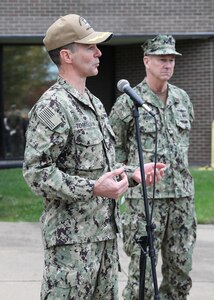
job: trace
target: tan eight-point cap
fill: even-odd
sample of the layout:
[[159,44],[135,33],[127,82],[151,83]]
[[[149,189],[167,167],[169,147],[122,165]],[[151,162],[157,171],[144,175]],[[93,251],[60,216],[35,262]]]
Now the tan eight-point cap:
[[76,43],[89,44],[96,44],[101,43],[106,41],[112,37],[112,32],[98,32],[94,30],[84,18],[78,15],[74,14],[70,14],[65,16],[61,17],[56,21],[49,27],[43,40],[45,46],[48,51],[53,50],[74,42]]

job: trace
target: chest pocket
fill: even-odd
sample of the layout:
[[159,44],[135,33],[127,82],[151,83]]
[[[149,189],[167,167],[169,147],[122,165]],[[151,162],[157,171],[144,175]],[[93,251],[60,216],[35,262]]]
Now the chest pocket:
[[80,170],[87,170],[89,171],[103,168],[105,163],[103,145],[103,136],[98,127],[91,127],[93,128],[80,129],[75,131],[76,154],[76,168]]
[[[140,129],[141,141],[143,150],[148,151],[153,151],[154,149],[155,137],[156,133],[156,129],[155,122],[154,118],[149,115],[144,114],[140,119],[140,125],[139,123]],[[160,124],[157,120],[157,127],[161,127],[160,126]],[[161,128],[157,128],[159,129]]]
[[189,119],[189,115],[188,112],[184,106],[178,108],[177,111],[177,116],[175,120],[177,129],[177,135],[179,138],[179,144],[181,147],[185,147],[189,146],[189,135],[191,128],[191,123]]

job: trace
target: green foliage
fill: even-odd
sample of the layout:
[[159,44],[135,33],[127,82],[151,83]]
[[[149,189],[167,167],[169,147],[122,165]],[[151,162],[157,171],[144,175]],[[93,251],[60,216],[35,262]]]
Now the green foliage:
[[[35,222],[39,221],[40,216],[43,208],[43,202],[42,198],[37,196],[32,193],[23,178],[21,169],[10,169],[6,170],[0,170],[0,221],[30,221]],[[214,191],[213,187],[214,181],[214,170],[209,170],[191,169],[191,172],[194,178],[196,191],[195,196],[196,208],[198,223],[203,224],[214,224]]]
[[22,106],[31,107],[41,94],[47,87],[53,79],[53,72],[50,71],[52,64],[50,59],[46,51],[43,47],[39,45],[35,46],[23,45],[10,45],[3,48],[3,83],[5,103],[5,110],[9,110],[11,105],[15,103],[18,108],[22,103]]

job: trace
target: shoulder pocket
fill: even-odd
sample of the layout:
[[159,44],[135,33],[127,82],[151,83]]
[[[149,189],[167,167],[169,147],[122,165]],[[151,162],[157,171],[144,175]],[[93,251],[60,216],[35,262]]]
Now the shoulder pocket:
[[180,129],[185,130],[190,130],[191,128],[191,124],[189,120],[187,119],[182,118],[178,118],[177,120],[176,118],[176,124]]
[[177,126],[182,130],[190,130],[191,128],[190,116],[188,112],[188,111],[185,106],[181,105],[180,104],[177,108],[176,106],[175,117],[176,115],[175,121]]

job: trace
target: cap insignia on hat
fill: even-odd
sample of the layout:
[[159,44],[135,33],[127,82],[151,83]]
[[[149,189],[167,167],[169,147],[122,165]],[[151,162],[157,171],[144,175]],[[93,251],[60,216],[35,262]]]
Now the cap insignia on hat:
[[167,38],[163,39],[163,44],[165,44],[174,45],[175,44],[174,39],[172,36],[168,36]]
[[86,30],[88,30],[92,28],[88,22],[82,17],[80,15],[79,19],[79,23],[81,27],[82,26],[84,25],[82,24],[83,22],[86,27]]

